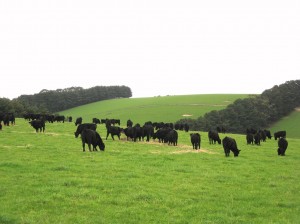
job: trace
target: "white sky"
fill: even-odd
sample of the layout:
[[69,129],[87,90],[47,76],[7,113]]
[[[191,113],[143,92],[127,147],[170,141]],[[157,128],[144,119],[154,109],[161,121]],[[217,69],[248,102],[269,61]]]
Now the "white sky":
[[134,97],[215,93],[258,93],[289,80],[300,79],[300,0],[253,0],[249,1],[235,0],[110,0],[0,0],[0,73],[1,77],[0,96],[12,99],[23,94],[33,94],[45,89],[52,90],[74,86],[86,88],[96,86],[125,85],[130,87]]

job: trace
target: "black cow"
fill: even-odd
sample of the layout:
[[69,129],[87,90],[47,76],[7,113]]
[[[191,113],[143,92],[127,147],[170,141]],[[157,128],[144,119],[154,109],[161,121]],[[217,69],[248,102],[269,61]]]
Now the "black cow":
[[33,120],[29,122],[31,125],[36,131],[36,132],[40,131],[41,132],[43,131],[44,133],[45,129],[45,124],[44,120]]
[[274,137],[276,141],[278,137],[279,139],[280,137],[285,138],[286,136],[286,131],[279,131],[275,133],[274,132]]
[[221,144],[221,140],[218,133],[219,132],[213,131],[210,130],[208,133],[209,143],[212,144],[212,143],[215,144],[217,140],[218,144]]
[[128,121],[127,119],[127,127],[132,127],[133,126],[133,122],[129,119]]
[[201,137],[199,133],[191,133],[190,136],[191,142],[194,150],[195,149],[200,149],[201,139]]
[[246,138],[247,144],[252,144],[253,146],[254,142],[254,137],[252,133],[247,133]]
[[154,133],[154,126],[153,128],[152,124],[148,124],[150,123],[146,124],[143,126],[143,137],[146,137],[146,141],[149,142],[150,138],[153,137]]
[[259,130],[259,133],[261,141],[266,142],[266,136],[267,138],[265,131],[263,130]]
[[78,117],[77,119],[76,117],[75,126],[82,124],[82,117]]
[[235,139],[231,138],[226,136],[222,141],[223,146],[226,158],[227,157],[230,155],[230,151],[232,151],[233,152],[235,157],[236,157],[240,154],[239,153],[241,150],[238,149],[237,146]]
[[187,132],[189,131],[189,126],[186,122],[184,125],[184,129],[186,133]]
[[97,127],[97,125],[93,123],[83,123],[85,124],[80,124],[77,128],[77,129],[74,134],[75,134],[75,138],[76,138],[80,135],[78,134],[81,134],[84,129],[90,129],[96,131]]
[[164,139],[164,142],[167,143],[169,144],[167,145],[174,144],[172,145],[177,146],[178,138],[178,132],[176,130],[172,130],[168,132]]
[[157,137],[159,140],[159,142],[164,142],[165,140],[165,138],[167,135],[172,129],[170,128],[161,128],[157,130],[153,135],[153,137],[154,141]]
[[64,124],[65,118],[65,116],[63,115],[58,115],[54,117],[54,121],[61,122],[61,120]]
[[259,132],[258,131],[255,135],[254,133],[254,142],[256,145],[260,145],[261,140],[261,136]]
[[288,143],[286,139],[282,137],[280,137],[278,141],[278,151],[277,149],[278,155],[285,156],[285,152],[288,146]]
[[134,134],[133,133],[134,141],[135,142],[136,142],[138,138],[139,141],[143,140],[144,135],[144,131],[142,127],[141,128],[140,124],[136,124],[133,128]]
[[92,121],[92,123],[98,124],[102,123],[99,121],[101,120],[97,118],[93,118]]
[[127,138],[128,141],[129,139],[130,138],[133,142],[134,138],[134,128],[132,127],[128,127],[124,129],[123,130],[123,131]]
[[268,130],[264,129],[265,134],[268,139],[271,139],[272,138],[270,130]]
[[120,137],[121,133],[123,130],[122,128],[115,126],[107,126],[106,129],[107,127],[107,132],[106,139],[106,141],[109,135],[109,133],[114,141],[114,136],[117,135],[119,140],[120,140]]
[[81,132],[81,136],[82,142],[83,152],[85,152],[85,144],[88,144],[89,151],[92,151],[91,148],[91,144],[93,147],[93,151],[96,151],[97,151],[97,146],[98,146],[100,150],[104,151],[105,147],[105,145],[102,140],[100,136],[96,131],[89,129],[85,129]]

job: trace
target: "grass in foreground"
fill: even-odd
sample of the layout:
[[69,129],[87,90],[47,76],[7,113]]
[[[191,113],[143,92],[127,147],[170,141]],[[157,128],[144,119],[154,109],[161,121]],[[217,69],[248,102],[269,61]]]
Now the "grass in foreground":
[[[297,223],[300,218],[299,151],[300,139],[288,139],[289,143],[285,158],[276,155],[277,143],[273,138],[259,146],[246,145],[245,136],[228,134],[236,139],[241,152],[240,157],[225,158],[221,145],[209,145],[206,133],[201,132],[202,140],[200,153],[193,151],[189,139],[189,133],[179,132],[179,145],[175,147],[153,142],[128,142],[124,140],[104,140],[106,147],[105,152],[82,152],[80,139],[74,139],[74,123],[61,123],[46,124],[46,132],[37,134],[23,119],[17,119],[17,125],[13,127],[5,127],[0,134],[0,223]],[[97,126],[101,136],[105,137],[104,126]]]

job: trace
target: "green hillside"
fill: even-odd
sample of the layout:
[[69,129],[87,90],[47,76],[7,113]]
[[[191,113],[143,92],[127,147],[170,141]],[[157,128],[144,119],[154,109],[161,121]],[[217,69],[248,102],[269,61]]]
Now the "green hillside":
[[101,101],[59,112],[66,116],[71,116],[75,119],[81,116],[84,122],[91,122],[93,117],[101,119],[110,118],[121,119],[121,125],[122,127],[129,118],[135,123],[143,123],[150,120],[153,121],[174,122],[186,117],[191,118],[197,118],[212,110],[219,110],[224,109],[227,105],[232,103],[237,99],[242,99],[250,96],[246,94],[204,94],[200,95],[191,95],[171,96],[140,98],[125,98]]
[[282,130],[286,130],[287,132],[287,136],[291,138],[296,138],[300,139],[300,110],[298,107],[297,109],[288,116],[287,116],[283,118],[279,121],[272,125],[270,128],[271,131],[274,132]]
[[[121,119],[121,126],[125,126],[125,122],[130,119],[135,123],[143,123],[150,120],[152,121],[175,122],[183,118],[191,118],[195,119],[213,110],[220,110],[226,108],[227,105],[232,103],[237,99],[247,98],[250,95],[244,94],[202,94],[198,95],[165,96],[161,97],[137,98],[124,98],[101,101],[59,112],[61,114],[67,116],[71,116],[75,119],[81,116],[84,122],[91,122],[93,117],[101,119],[110,118]],[[300,138],[300,125],[296,125],[300,123],[300,112],[298,108],[288,116],[275,123],[269,128],[272,133],[281,130],[286,130],[290,138]]]

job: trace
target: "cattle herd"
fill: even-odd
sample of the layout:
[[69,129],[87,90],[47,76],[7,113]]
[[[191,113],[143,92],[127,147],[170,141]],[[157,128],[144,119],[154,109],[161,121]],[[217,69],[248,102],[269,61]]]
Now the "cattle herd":
[[[116,124],[120,125],[120,120],[114,119],[100,119],[93,118],[92,123],[86,123],[82,124],[82,118],[80,117],[76,119],[75,125],[78,126],[75,132],[75,137],[82,136],[83,130],[88,129],[92,130],[96,132],[97,124],[105,124],[107,132],[106,135],[106,141],[110,134],[113,140],[115,140],[114,136],[118,136],[119,141],[121,133],[125,134],[126,139],[134,142],[139,141],[144,141],[145,137],[148,143],[151,138],[154,140],[158,139],[158,143],[166,143],[169,145],[177,146],[178,140],[178,130],[183,130],[188,132],[189,128],[188,124],[178,124],[159,122],[153,122],[149,121],[144,123],[142,126],[138,123],[134,125],[130,118],[126,123],[126,128],[122,128],[114,125]],[[208,133],[209,144],[222,144],[226,158],[227,158],[231,151],[236,158],[241,151],[238,147],[235,139],[227,136],[221,140],[219,136],[219,132],[225,134],[226,130],[224,127],[217,127],[216,130],[210,130]],[[261,141],[265,142],[267,138],[272,139],[271,132],[268,130],[255,130],[251,128],[246,130],[246,144],[259,145]],[[286,131],[281,131],[274,133],[275,140],[279,139],[278,142],[278,150],[277,148],[278,155],[284,156],[288,145],[286,138]],[[190,139],[193,149],[200,150],[201,144],[201,137],[200,133],[190,133]],[[89,142],[82,138],[83,150],[85,152],[84,145],[86,143],[94,146],[98,144],[97,140]],[[100,143],[102,140],[100,136]]]
[[[138,141],[144,141],[145,137],[148,143],[152,137],[153,141],[157,139],[159,143],[166,143],[169,145],[177,146],[178,140],[178,129],[189,133],[189,126],[185,123],[175,123],[153,122],[149,121],[144,123],[144,125],[137,124],[133,125],[133,122],[129,119],[126,123],[126,128],[120,128],[120,119],[101,119],[93,118],[91,123],[82,123],[83,119],[80,117],[75,120],[76,131],[74,132],[76,139],[80,134],[82,142],[82,148],[85,152],[85,144],[87,144],[90,151],[97,151],[97,146],[103,152],[105,148],[105,144],[97,131],[97,124],[104,124],[106,128],[106,141],[109,136],[114,140],[116,135],[120,141],[121,134],[125,134],[127,140],[135,142]],[[220,140],[219,133],[225,134],[226,130],[224,127],[217,127],[216,130],[210,130],[208,133],[209,144],[222,144],[226,158],[230,155],[230,150],[236,158],[241,151],[238,147],[235,139],[227,136]],[[24,114],[24,119],[28,120],[30,125],[38,132],[45,132],[45,122],[63,122],[67,121],[72,122],[72,117],[46,115],[32,114]],[[260,143],[272,138],[270,130],[257,130],[250,128],[246,128],[246,143],[252,145],[260,145]],[[274,133],[274,139],[277,140],[278,147],[277,152],[279,156],[284,156],[288,145],[286,138],[286,131],[279,131]],[[11,112],[6,114],[0,114],[0,130],[2,130],[2,125],[7,126],[15,124],[15,117]],[[190,133],[190,139],[193,149],[197,150],[201,148],[201,137],[200,133]]]

